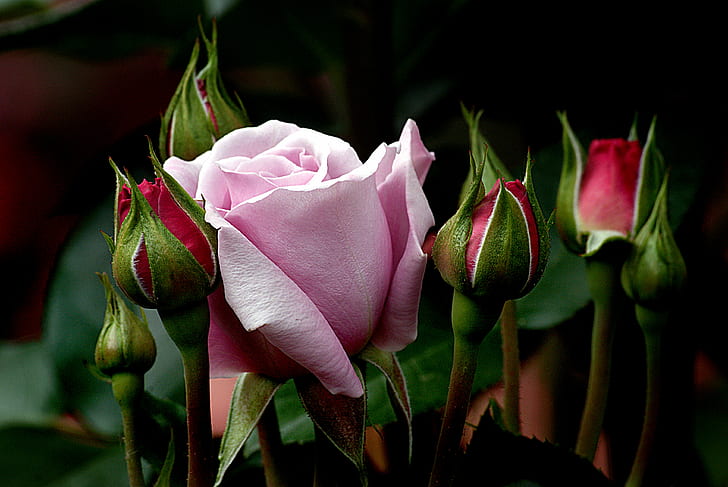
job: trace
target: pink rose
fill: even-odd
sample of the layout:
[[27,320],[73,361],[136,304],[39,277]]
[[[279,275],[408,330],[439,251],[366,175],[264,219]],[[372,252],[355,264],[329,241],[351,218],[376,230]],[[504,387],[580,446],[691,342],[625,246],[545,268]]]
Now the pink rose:
[[223,286],[210,296],[211,324],[209,343],[212,376],[223,377],[249,371],[284,379],[311,372],[332,392],[357,397],[364,392],[348,358],[370,342],[384,351],[398,351],[415,339],[420,291],[427,259],[422,249],[427,232],[435,223],[421,186],[434,156],[424,147],[414,121],[407,121],[398,143],[380,145],[363,164],[349,144],[337,138],[276,120],[257,126],[235,130],[215,143],[211,150],[188,162],[172,156],[164,167],[192,195],[205,204],[206,220],[218,229],[218,252]]

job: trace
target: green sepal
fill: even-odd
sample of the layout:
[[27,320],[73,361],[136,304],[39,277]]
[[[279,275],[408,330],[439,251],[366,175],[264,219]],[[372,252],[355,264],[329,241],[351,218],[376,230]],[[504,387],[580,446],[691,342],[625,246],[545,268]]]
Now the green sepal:
[[[481,178],[485,188],[491,188],[498,179],[504,178],[509,181],[513,179],[508,169],[492,148],[480,129],[480,119],[483,113],[482,109],[476,113],[476,112],[466,109],[461,103],[461,110],[469,131],[470,150],[472,157],[475,161],[485,161],[485,163]],[[472,182],[474,174],[473,166],[471,166],[461,191],[460,202],[464,199]]]
[[366,402],[367,398],[366,385],[359,367],[356,362],[351,362],[364,387],[364,394],[359,397],[354,398],[340,394],[331,394],[314,375],[306,375],[297,377],[294,381],[301,403],[314,424],[318,429],[344,457],[356,467],[363,485],[366,485],[366,468],[364,460],[364,442],[366,418]]
[[481,180],[485,164],[485,158],[477,162],[471,155],[470,166],[474,176],[469,187],[456,212],[439,230],[432,249],[433,260],[444,281],[460,292],[469,292],[472,286],[467,275],[466,260],[465,255],[467,246],[472,233],[472,216],[475,205],[483,198],[485,191]]
[[604,246],[612,242],[622,242],[629,244],[631,241],[620,232],[609,230],[594,230],[589,232],[584,250],[581,256],[584,257],[593,257],[604,248]]
[[208,62],[200,71],[197,76],[198,80],[204,82],[210,109],[215,118],[211,122],[211,128],[216,140],[235,129],[251,125],[247,112],[237,94],[234,101],[229,95],[224,87],[218,65],[217,42],[217,29],[216,24],[213,20],[211,40],[204,35],[204,31],[201,27],[202,38],[206,47]]
[[395,353],[381,350],[369,343],[356,357],[374,366],[382,373],[386,380],[389,397],[397,418],[406,424],[408,435],[408,461],[411,461],[412,455],[412,413],[410,400],[405,377]]
[[232,395],[226,428],[223,434],[218,455],[219,461],[219,466],[214,486],[218,486],[222,483],[225,473],[242,448],[259,421],[264,411],[277,391],[283,383],[255,373],[245,373],[238,376]]
[[641,229],[651,212],[665,177],[666,169],[663,157],[656,145],[655,136],[656,117],[654,117],[651,123],[644,146],[640,162],[640,168],[639,183],[637,191],[637,199],[635,203],[635,211],[632,237]]
[[577,204],[581,178],[586,162],[586,153],[583,147],[573,132],[568,122],[566,113],[559,111],[558,116],[562,124],[563,131],[562,135],[563,161],[557,194],[555,215],[557,228],[560,236],[567,249],[578,255],[584,253],[586,246],[585,238],[579,231]]
[[521,291],[524,295],[532,290],[540,279],[546,267],[551,251],[551,246],[550,229],[554,220],[555,212],[551,213],[548,219],[546,219],[537,197],[533,181],[532,172],[533,160],[529,149],[527,157],[524,179],[523,184],[527,191],[530,207],[537,225],[539,250],[538,255],[538,264],[534,275]]

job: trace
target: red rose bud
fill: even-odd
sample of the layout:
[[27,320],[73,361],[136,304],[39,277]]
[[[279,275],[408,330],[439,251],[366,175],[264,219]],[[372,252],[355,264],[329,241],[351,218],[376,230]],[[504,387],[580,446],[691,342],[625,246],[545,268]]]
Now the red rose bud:
[[652,206],[664,172],[664,164],[654,142],[654,119],[650,128],[644,150],[635,139],[601,139],[592,141],[587,155],[569,125],[565,114],[560,114],[563,130],[564,159],[557,198],[556,221],[560,235],[568,249],[577,254],[588,256],[595,254],[605,242],[612,240],[631,240],[644,222]]
[[105,289],[107,303],[103,326],[98,338],[95,350],[95,361],[98,368],[102,373],[110,377],[118,373],[128,372],[136,374],[144,374],[151,368],[156,358],[156,345],[143,314],[141,318],[131,311],[127,306],[124,301],[113,288],[107,274],[100,274],[99,276]]
[[483,196],[482,174],[484,161],[475,169],[473,183],[456,214],[439,231],[433,249],[433,259],[444,280],[465,296],[503,302],[524,296],[534,287],[542,275],[550,249],[547,226],[534,192],[530,177],[531,161],[529,155],[524,182],[497,180],[490,191]]
[[212,292],[218,281],[219,274],[216,253],[217,244],[215,231],[204,219],[204,211],[154,159],[157,176],[153,184],[145,180],[137,186],[130,176],[124,177],[112,162],[117,175],[117,190],[115,236],[112,246],[112,270],[118,285],[135,303],[148,308],[173,309],[199,302]]
[[199,55],[199,42],[195,43],[189,63],[163,117],[159,145],[163,160],[173,155],[186,160],[191,160],[209,149],[216,140],[234,129],[250,125],[246,111],[239,99],[233,100],[225,90],[218,67],[217,42],[217,31],[213,24],[212,41],[202,34],[207,53],[207,63],[196,75],[196,71]]
[[623,265],[621,274],[622,284],[628,296],[641,306],[657,311],[667,311],[682,289],[686,275],[686,266],[668,221],[667,198],[667,177],[665,177],[649,218],[635,237],[631,253]]

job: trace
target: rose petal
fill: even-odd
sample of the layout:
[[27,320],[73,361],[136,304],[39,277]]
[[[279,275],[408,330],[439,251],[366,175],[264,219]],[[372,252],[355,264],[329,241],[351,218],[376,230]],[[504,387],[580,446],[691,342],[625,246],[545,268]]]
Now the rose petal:
[[214,161],[219,161],[227,158],[240,156],[252,158],[272,148],[289,135],[301,129],[295,125],[275,120],[271,120],[257,126],[252,126],[234,130],[219,139],[212,147],[210,158]]
[[374,184],[373,171],[360,165],[361,170],[348,173],[348,178],[369,173],[366,180],[353,181],[341,179],[314,189],[278,188],[259,200],[243,202],[226,215],[226,220],[241,231],[255,246],[281,269],[314,303],[331,325],[348,353],[356,353],[366,344],[378,322],[387,294],[392,267],[390,239],[387,222]]
[[163,168],[193,197],[197,194],[197,188],[199,176],[202,167],[209,158],[210,154],[209,151],[202,154],[192,161],[186,161],[174,156],[170,157],[164,164]]
[[228,321],[219,322],[231,334],[257,330],[274,346],[315,375],[332,394],[342,393],[356,398],[364,392],[344,349],[323,315],[300,288],[275,264],[258,250],[245,236],[226,221],[212,208],[207,204],[206,219],[218,229],[218,237],[222,279],[225,284],[225,298],[245,330],[231,330],[226,327],[235,326]]
[[638,142],[619,139],[592,140],[589,151],[588,161],[582,177],[578,203],[581,231],[610,230],[618,232],[626,236],[631,232],[633,223],[640,163],[641,149]]
[[[414,122],[408,120],[399,142],[388,146],[381,145],[369,159],[382,159],[377,176],[379,182],[378,193],[386,214],[392,239],[393,257],[393,273],[389,294],[380,323],[372,339],[373,344],[382,350],[393,351],[399,350],[416,339],[419,299],[427,258],[422,248],[427,232],[434,224],[434,218],[421,186],[421,182],[435,156],[426,150],[419,137],[419,133]],[[390,174],[381,174],[390,168]]]
[[319,165],[319,178],[313,178],[311,182],[320,182],[325,180],[338,178],[361,167],[361,161],[352,147],[346,141],[309,129],[301,129],[288,136],[279,143],[277,149],[289,147],[305,149],[305,153],[316,159]]
[[227,303],[223,283],[208,298],[211,316],[210,330],[208,340],[208,346],[210,353],[210,369],[212,377],[230,377],[237,376],[242,371],[258,373],[263,373],[275,378],[289,378],[306,372],[305,368],[291,359],[270,343],[259,330],[249,332],[245,330],[232,309]]

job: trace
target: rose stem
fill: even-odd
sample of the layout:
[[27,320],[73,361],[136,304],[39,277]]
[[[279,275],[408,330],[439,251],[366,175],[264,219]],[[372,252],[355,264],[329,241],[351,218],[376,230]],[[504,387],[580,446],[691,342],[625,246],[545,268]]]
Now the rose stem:
[[576,453],[592,461],[594,458],[605,414],[611,371],[611,359],[614,337],[617,308],[620,304],[618,297],[622,291],[620,280],[620,265],[616,265],[619,260],[615,261],[593,257],[586,260],[587,277],[591,294],[594,302],[594,315],[591,346],[591,358],[586,399],[575,449]]
[[501,327],[503,362],[504,396],[504,420],[507,430],[517,435],[520,431],[520,410],[519,405],[520,383],[520,363],[518,343],[518,333],[514,302],[510,299],[504,305],[501,317]]
[[274,403],[272,397],[271,401],[264,410],[260,419],[257,425],[258,436],[264,468],[266,487],[286,487],[288,482],[284,466],[281,462],[283,451],[283,444],[280,432],[278,418],[276,412]]
[[[502,309],[502,305],[489,309],[455,291],[453,296],[452,317],[454,336],[453,360],[450,377],[448,394],[429,483],[430,487],[448,486],[452,484],[460,457],[460,445],[464,429],[466,416],[468,411],[480,345],[485,337],[495,324]],[[493,309],[498,309],[497,313],[488,312]]]
[[141,461],[137,445],[136,430],[136,409],[138,405],[138,400],[144,388],[142,375],[126,372],[120,372],[111,377],[113,394],[120,407],[122,417],[123,435],[125,450],[125,457],[130,487],[145,487]]
[[641,487],[654,445],[658,421],[660,396],[662,342],[660,329],[667,319],[667,315],[636,306],[637,317],[644,332],[645,344],[647,381],[645,411],[641,435],[638,448],[630,474],[626,483],[626,487]]
[[214,476],[210,404],[209,361],[207,342],[209,327],[209,310],[206,300],[196,305],[180,310],[168,311],[159,310],[165,328],[180,351],[184,371],[187,417],[188,451],[188,470],[187,487],[208,487],[213,484]]

